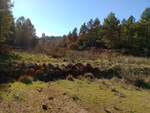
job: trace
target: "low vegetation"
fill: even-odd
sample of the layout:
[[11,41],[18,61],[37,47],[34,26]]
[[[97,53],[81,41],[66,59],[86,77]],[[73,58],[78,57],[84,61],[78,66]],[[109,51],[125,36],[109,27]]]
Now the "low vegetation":
[[21,113],[28,112],[35,113],[46,112],[44,113],[50,112],[54,113],[57,112],[68,113],[72,112],[73,113],[77,112],[82,113],[104,113],[108,111],[117,113],[124,112],[135,112],[140,113],[144,111],[145,112],[149,112],[150,110],[149,94],[149,90],[141,89],[143,88],[138,88],[132,85],[127,84],[123,82],[119,79],[118,78],[114,78],[110,80],[106,79],[95,79],[94,81],[90,82],[86,79],[81,80],[75,79],[73,80],[75,81],[64,80],[60,80],[56,81],[48,82],[47,83],[38,81],[39,82],[32,82],[32,84],[26,84],[19,82],[12,83],[4,85],[1,85],[1,91],[0,89],[1,94],[0,105],[1,112],[5,113],[6,112],[23,112]]
[[[149,58],[142,58],[122,55],[114,51],[103,50],[103,52],[98,53],[93,51],[92,54],[88,51],[82,52],[67,52],[65,57],[54,58],[45,54],[30,52],[12,51],[7,57],[12,59],[7,62],[1,62],[1,74],[0,97],[0,101],[2,112],[43,112],[60,112],[64,113],[72,111],[73,112],[89,113],[114,112],[139,112],[139,113],[143,111],[148,112],[150,111],[148,98],[150,85],[149,82],[150,78],[149,71],[149,63],[148,65]],[[82,56],[75,59],[74,57],[68,58],[69,54],[79,54]],[[92,59],[88,59],[92,55]],[[10,69],[10,65],[11,67],[11,72]]]

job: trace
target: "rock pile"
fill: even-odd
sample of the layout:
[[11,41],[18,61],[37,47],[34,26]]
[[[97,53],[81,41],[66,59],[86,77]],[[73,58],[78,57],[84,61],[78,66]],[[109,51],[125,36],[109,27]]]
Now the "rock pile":
[[[39,65],[31,63],[28,64],[23,62],[21,63],[12,63],[11,66],[8,67],[6,66],[0,69],[0,83],[4,83],[10,81],[8,80],[16,79],[14,80],[19,80],[20,76],[24,76],[24,75],[28,76],[32,76],[34,79],[35,80],[39,80],[47,82],[49,81],[61,79],[67,79],[65,78],[69,75],[71,75],[76,78],[80,75],[84,76],[85,73],[91,73],[95,76],[94,77],[100,78],[105,77],[107,78],[112,77],[108,74],[112,73],[117,72],[113,69],[103,71],[101,70],[97,67],[92,67],[91,64],[88,64],[84,65],[81,63],[71,64],[71,63],[65,66],[65,64],[63,69],[57,66],[55,66],[51,64],[45,64]],[[109,75],[109,77],[107,76]]]

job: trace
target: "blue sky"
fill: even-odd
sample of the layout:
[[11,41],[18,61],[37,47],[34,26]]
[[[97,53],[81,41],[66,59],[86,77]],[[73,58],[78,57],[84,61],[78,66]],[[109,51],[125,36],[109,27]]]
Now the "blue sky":
[[65,34],[68,34],[70,30],[71,32],[76,26],[79,32],[81,25],[85,22],[87,23],[92,17],[93,21],[97,16],[100,20],[102,25],[103,23],[103,19],[107,17],[107,15],[111,12],[115,13],[115,15],[118,19],[122,20],[123,18],[128,19],[132,14],[136,19],[137,22],[139,20],[142,13],[145,9],[145,8],[150,7],[150,0],[11,0],[15,2],[13,9],[12,8],[14,16],[17,20],[18,17],[23,16],[26,18],[30,18],[31,21],[35,27],[36,28],[37,36],[41,36],[42,33],[45,33],[47,35],[61,36]]

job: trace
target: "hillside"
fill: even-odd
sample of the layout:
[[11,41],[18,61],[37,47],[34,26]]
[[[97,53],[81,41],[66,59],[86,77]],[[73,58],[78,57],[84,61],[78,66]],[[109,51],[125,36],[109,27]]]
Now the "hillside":
[[107,0],[83,1],[78,0],[74,1],[67,0],[63,1],[51,0],[38,1],[34,0],[30,1],[24,0],[0,0],[0,113],[150,113],[150,40],[150,8],[146,0],[140,1],[135,0],[129,1],[119,1],[114,0],[108,1]]
[[[18,113],[26,113],[24,112],[33,113],[49,112],[54,113],[101,113],[139,113],[143,112],[148,113],[150,110],[149,93],[149,59],[145,58],[141,58],[130,56],[125,56],[120,54],[116,52],[103,50],[103,52],[90,54],[89,52],[77,52],[74,57],[72,53],[69,52],[64,58],[55,58],[48,56],[44,54],[40,54],[22,51],[13,51],[9,56],[12,60],[7,60],[3,58],[0,63],[2,67],[0,73],[1,71],[1,80],[6,83],[0,84],[0,108],[2,113],[9,113],[13,112]],[[37,71],[41,70],[43,72],[37,74],[35,66],[39,67]],[[10,75],[9,65],[14,69],[14,74],[12,70]],[[19,76],[19,74],[15,72],[21,71]],[[77,54],[81,56],[80,57],[76,57]],[[26,66],[23,69],[22,66]],[[81,72],[81,67],[83,69]],[[29,71],[26,73],[27,69]],[[8,70],[5,68],[8,67]]]

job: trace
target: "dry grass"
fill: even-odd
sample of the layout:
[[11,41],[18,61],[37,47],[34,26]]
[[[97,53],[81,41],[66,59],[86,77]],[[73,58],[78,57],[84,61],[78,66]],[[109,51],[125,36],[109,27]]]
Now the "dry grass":
[[[111,69],[114,67],[119,67],[120,69],[121,70],[116,70],[121,76],[134,84],[137,81],[142,81],[148,84],[149,84],[150,78],[150,70],[149,72],[150,67],[149,65],[150,59],[148,58],[128,56],[125,56],[113,51],[107,50],[98,50],[92,49],[88,51],[81,51],[83,52],[77,51],[67,51],[66,49],[65,56],[61,58],[54,58],[50,55],[43,54],[39,53],[38,54],[33,52],[34,53],[20,52],[16,52],[14,53],[15,55],[20,57],[21,58],[19,61],[19,62],[32,63],[30,62],[40,64],[46,63],[46,64],[50,63],[61,67],[62,65],[66,65],[70,63],[78,63],[78,62],[86,65],[88,63],[92,65],[93,67],[97,67],[101,70],[103,71]],[[54,49],[52,52],[56,53],[55,46]],[[52,48],[53,47],[49,48],[52,49]],[[58,50],[57,52],[59,52]]]
[[[91,82],[92,81],[86,79],[82,76],[77,77],[82,80],[78,80],[73,78],[74,82],[67,80],[62,80],[51,82],[45,83],[38,81],[28,85],[23,83],[18,82],[12,83],[10,88],[6,83],[7,87],[3,87],[0,84],[0,109],[2,113],[8,112],[23,113],[27,112],[30,113],[43,113],[50,112],[54,113],[58,112],[65,113],[98,113],[105,112],[108,108],[112,112],[116,113],[125,112],[135,112],[140,113],[145,112],[150,113],[149,90],[147,86],[149,83],[150,78],[149,73],[149,58],[141,58],[130,56],[125,56],[115,52],[102,50],[93,50],[80,52],[78,51],[66,51],[64,56],[60,56],[59,58],[53,58],[52,54],[58,49],[54,48],[49,55],[44,53],[20,52],[14,52],[14,54],[20,56],[20,60],[12,60],[16,62],[35,63],[39,64],[48,63],[54,64],[58,66],[62,65],[67,65],[72,62],[73,59],[75,63],[80,62],[84,64],[90,63],[93,67],[98,67],[102,71],[106,71],[116,66],[120,67],[119,73],[124,79],[119,79],[114,76],[111,80],[105,79],[101,79],[99,80],[95,79]],[[19,81],[25,82],[32,79],[23,77]],[[42,105],[46,105],[48,106],[48,110],[43,110]],[[142,83],[142,88],[144,85],[146,89],[139,88]],[[53,97],[53,99],[49,99],[49,97]],[[89,72],[87,76],[90,76]],[[49,49],[48,47],[44,50]],[[139,87],[135,87],[135,85]]]
[[66,49],[58,47],[58,46],[54,44],[50,44],[50,45],[43,46],[41,45],[37,45],[35,49],[34,50],[35,53],[40,53],[48,55],[53,57],[54,58],[60,58],[65,56],[66,54]]

